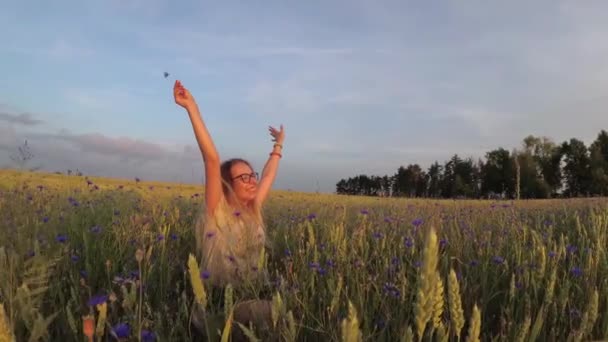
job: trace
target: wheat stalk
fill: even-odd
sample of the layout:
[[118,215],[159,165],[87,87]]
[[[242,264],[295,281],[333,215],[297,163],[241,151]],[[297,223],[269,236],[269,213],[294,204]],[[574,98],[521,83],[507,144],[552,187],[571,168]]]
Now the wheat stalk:
[[461,331],[465,324],[465,320],[461,302],[460,292],[458,280],[455,272],[452,268],[449,275],[448,290],[448,295],[450,315],[451,320],[454,332],[458,339],[460,338]]
[[342,342],[362,342],[362,335],[359,329],[359,322],[357,316],[357,311],[353,305],[349,300],[348,305],[348,315],[346,319],[342,320],[341,326],[342,336]]
[[3,342],[14,342],[15,338],[10,327],[7,315],[6,314],[3,303],[0,303],[0,341]]
[[473,308],[473,310],[469,328],[468,335],[466,341],[469,342],[480,342],[480,340],[479,336],[481,331],[481,314],[476,304],[475,304]]
[[431,227],[427,234],[423,258],[423,262],[418,285],[416,301],[414,309],[415,323],[418,337],[418,341],[421,341],[427,324],[433,313],[433,301],[434,289],[438,280],[436,271],[438,262],[438,251],[437,236],[433,227]]

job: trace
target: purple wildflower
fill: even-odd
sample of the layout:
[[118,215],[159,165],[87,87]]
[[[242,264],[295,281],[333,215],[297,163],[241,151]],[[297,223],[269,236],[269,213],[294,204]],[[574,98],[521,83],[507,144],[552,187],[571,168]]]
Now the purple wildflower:
[[201,278],[207,280],[205,279],[209,279],[210,275],[210,272],[206,270],[205,269],[202,273],[201,271]]
[[373,236],[375,239],[379,239],[383,237],[382,233],[378,232],[374,232],[373,235]]
[[112,328],[112,330],[114,334],[117,338],[122,339],[127,338],[130,334],[130,327],[128,323],[119,323]]
[[100,232],[101,231],[101,227],[97,225],[96,225],[92,227],[91,226],[90,231],[95,234],[96,234]]
[[172,240],[177,240],[178,238],[177,234],[175,233],[171,233],[170,236]]
[[414,245],[413,241],[410,237],[406,237],[405,242],[404,242],[406,247],[409,248],[410,248]]
[[77,255],[73,255],[72,254],[71,259],[73,262],[76,262],[81,258]]
[[212,238],[215,234],[215,232],[207,232],[205,236],[207,237],[205,238]]
[[503,257],[498,256],[494,256],[492,260],[495,264],[503,264],[505,260],[504,259]]
[[164,240],[164,235],[162,234],[158,234],[157,237],[157,241],[159,241],[159,242],[163,240]]
[[389,283],[385,283],[383,287],[384,293],[388,294],[396,298],[400,297],[400,292],[397,287],[393,284]]
[[291,251],[287,248],[286,248],[284,252],[286,257],[287,255],[288,257],[292,255]]
[[439,247],[442,248],[444,248],[447,244],[447,239],[443,238],[445,239],[441,239],[439,243]]
[[557,254],[556,252],[552,251],[551,250],[548,254],[548,255],[550,258],[554,258]]
[[49,217],[48,216],[44,216],[46,217],[43,217],[43,222],[46,223],[49,221]]
[[479,261],[475,260],[471,260],[473,261],[470,261],[469,265],[472,266],[478,266],[480,264]]
[[316,218],[316,214],[312,213],[308,215],[307,218],[310,222],[311,221],[315,219]]
[[94,306],[102,304],[108,301],[108,295],[98,295],[96,296],[91,297],[87,303],[90,306]]
[[154,333],[154,332],[147,330],[143,329],[141,333],[141,338],[143,342],[152,342],[156,341],[156,336]]
[[581,277],[583,273],[580,267],[573,267],[571,270],[572,275],[576,277]]
[[58,234],[56,237],[56,241],[60,243],[65,243],[67,240],[67,236],[64,234]]
[[368,215],[369,213],[370,212],[366,209],[363,209],[359,212],[363,215]]
[[314,262],[310,262],[309,264],[309,268],[313,269],[317,269],[319,266],[319,264]]
[[568,245],[566,249],[567,249],[567,253],[570,254],[574,254],[578,250],[576,246],[570,245]]
[[422,225],[423,221],[421,218],[418,218],[412,221],[412,225],[417,228],[421,225]]

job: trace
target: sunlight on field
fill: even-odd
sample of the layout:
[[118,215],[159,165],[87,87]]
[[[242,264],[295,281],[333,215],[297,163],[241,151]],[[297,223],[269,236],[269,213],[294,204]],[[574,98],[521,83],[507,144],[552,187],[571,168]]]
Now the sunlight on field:
[[[274,298],[273,311],[277,324],[266,331],[251,332],[260,339],[332,341],[365,339],[371,341],[428,340],[460,340],[539,341],[608,339],[608,201],[604,198],[524,201],[458,201],[359,197],[274,191],[264,210],[269,240],[268,250],[259,271],[268,273],[268,282],[233,292],[233,303],[259,296]],[[9,171],[0,171],[0,304],[0,337],[13,335],[18,341],[41,338],[49,340],[82,341],[89,333],[103,339],[182,341],[191,339],[190,313],[196,304],[188,262],[190,253],[195,254],[194,222],[204,200],[203,186]],[[221,318],[211,330],[219,339],[230,316],[206,280],[214,275],[200,272],[208,300],[205,309],[208,315]]]

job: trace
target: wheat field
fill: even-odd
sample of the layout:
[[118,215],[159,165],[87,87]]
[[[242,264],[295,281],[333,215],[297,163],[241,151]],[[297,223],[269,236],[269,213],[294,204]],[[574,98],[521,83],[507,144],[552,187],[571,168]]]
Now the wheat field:
[[[224,342],[231,339],[234,326],[244,330],[252,341],[581,341],[608,339],[608,202],[605,198],[519,201],[484,201],[357,197],[282,191],[273,191],[264,209],[269,246],[258,262],[259,270],[267,275],[265,282],[242,288],[226,288],[223,296],[207,284],[212,275],[200,268],[195,255],[194,224],[204,199],[202,186],[25,172],[0,170],[0,341],[187,341],[194,338],[191,313],[196,308],[217,319],[207,326],[209,334]],[[236,303],[256,297],[272,300],[272,327],[261,331],[234,323],[232,313]]]

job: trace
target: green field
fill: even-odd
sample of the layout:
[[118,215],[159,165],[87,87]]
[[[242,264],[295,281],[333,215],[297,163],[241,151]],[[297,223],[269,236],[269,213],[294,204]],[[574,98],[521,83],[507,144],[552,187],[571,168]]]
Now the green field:
[[[229,316],[232,304],[267,293],[274,298],[277,324],[273,330],[252,332],[261,340],[346,341],[442,341],[474,340],[491,341],[551,341],[608,339],[608,201],[604,198],[524,201],[426,200],[343,196],[276,191],[271,194],[264,211],[270,245],[259,269],[268,273],[268,283],[252,287],[234,289],[232,299],[220,308],[221,299],[205,284],[207,300],[205,312],[216,317]],[[197,303],[193,290],[191,274],[188,263],[190,253],[195,254],[194,222],[202,204],[204,187],[143,181],[0,171],[0,300],[4,308],[4,317],[0,317],[0,334],[12,334],[18,340],[87,341],[83,331],[83,317],[93,317],[96,328],[95,340],[126,340],[186,341],[191,339],[190,313]],[[224,329],[225,320],[210,331],[220,337]],[[139,263],[136,258],[137,250],[144,251]]]

